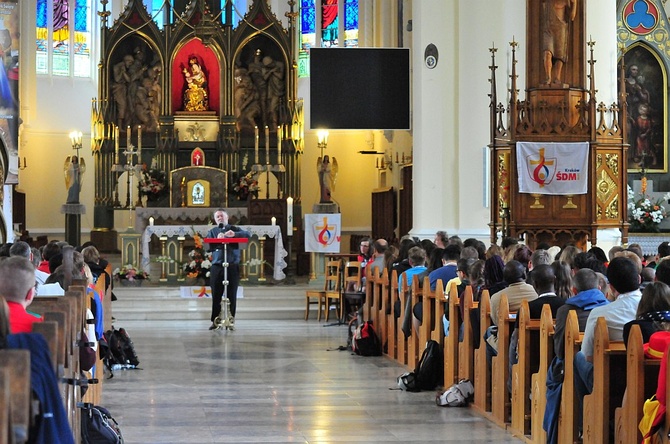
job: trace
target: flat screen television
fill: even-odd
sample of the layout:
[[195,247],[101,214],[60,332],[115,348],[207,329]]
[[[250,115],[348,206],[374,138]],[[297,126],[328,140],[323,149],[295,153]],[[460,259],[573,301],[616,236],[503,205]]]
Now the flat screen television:
[[315,129],[382,129],[410,129],[410,56],[408,48],[311,48],[310,53],[310,128]]

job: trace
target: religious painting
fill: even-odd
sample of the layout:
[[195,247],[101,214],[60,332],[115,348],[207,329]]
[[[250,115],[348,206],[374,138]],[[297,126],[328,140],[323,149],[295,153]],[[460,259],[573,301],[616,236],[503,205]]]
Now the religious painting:
[[210,185],[209,181],[201,179],[187,181],[187,194],[188,192],[187,203],[187,207],[209,207],[210,203]]
[[667,75],[665,67],[659,56],[645,44],[640,42],[630,46],[624,55],[625,75],[624,81],[627,95],[626,101],[628,124],[626,140],[629,144],[628,155],[628,168],[630,172],[639,172],[643,169],[650,173],[665,173],[668,169],[667,140],[667,109],[668,93],[666,85],[667,81]]
[[205,164],[205,154],[203,150],[199,147],[196,147],[191,153],[191,166],[204,166]]

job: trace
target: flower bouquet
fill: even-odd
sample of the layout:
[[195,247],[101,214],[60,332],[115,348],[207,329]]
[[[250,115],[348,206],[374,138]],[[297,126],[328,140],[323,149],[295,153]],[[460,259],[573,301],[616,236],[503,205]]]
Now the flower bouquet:
[[151,200],[157,200],[167,189],[166,173],[152,166],[148,172],[145,167],[140,176],[139,185],[139,190],[142,195],[146,195]]
[[183,271],[186,278],[197,280],[203,280],[209,278],[212,265],[211,260],[211,254],[205,251],[202,238],[198,234],[194,234],[193,236],[195,243],[194,249],[189,252],[188,255],[189,260],[183,264]]
[[628,186],[628,211],[630,227],[630,232],[659,232],[659,225],[667,215],[666,209],[662,204],[666,202],[670,199],[670,193],[666,193],[663,197],[652,201],[650,197],[646,194],[646,178],[643,176],[641,192],[636,196],[630,186]]
[[250,195],[257,197],[259,189],[258,182],[255,177],[254,173],[250,171],[250,172],[238,179],[236,183],[233,188],[238,200],[244,201],[248,199]]
[[149,279],[149,274],[146,272],[130,264],[128,264],[114,270],[113,275],[114,279],[118,281],[123,285],[134,286],[140,286],[143,280]]

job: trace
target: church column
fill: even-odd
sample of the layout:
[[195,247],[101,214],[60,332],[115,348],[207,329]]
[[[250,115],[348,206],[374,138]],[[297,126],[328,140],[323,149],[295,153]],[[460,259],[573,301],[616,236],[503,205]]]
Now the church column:
[[[458,166],[457,162],[458,132],[457,108],[459,89],[458,81],[457,48],[459,43],[457,18],[459,9],[458,2],[446,2],[438,0],[423,0],[412,4],[412,62],[413,118],[412,122],[413,136],[413,226],[411,233],[421,237],[430,237],[438,229],[449,229],[456,226],[458,209]],[[434,44],[438,52],[437,64],[432,70],[427,67],[424,60],[425,49],[430,44]]]

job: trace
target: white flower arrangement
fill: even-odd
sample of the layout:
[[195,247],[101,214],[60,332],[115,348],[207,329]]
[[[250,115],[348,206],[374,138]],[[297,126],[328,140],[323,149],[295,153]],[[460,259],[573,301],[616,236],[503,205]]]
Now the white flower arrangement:
[[667,217],[667,213],[663,203],[670,201],[670,192],[665,194],[662,198],[652,201],[646,193],[646,180],[643,180],[643,187],[637,198],[632,188],[628,185],[628,203],[630,230],[632,232],[658,232],[660,223]]

